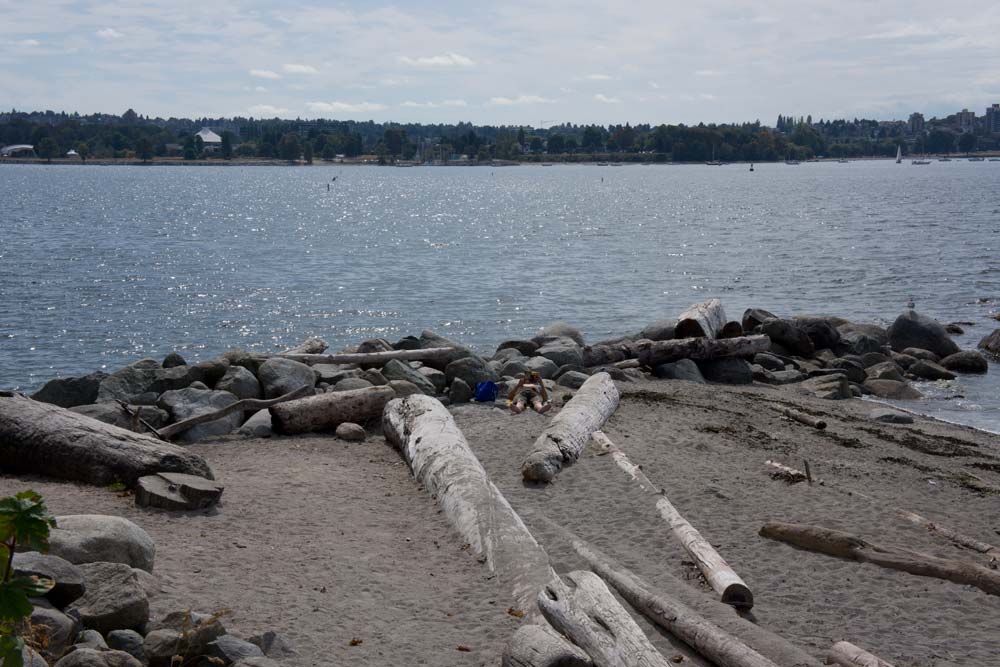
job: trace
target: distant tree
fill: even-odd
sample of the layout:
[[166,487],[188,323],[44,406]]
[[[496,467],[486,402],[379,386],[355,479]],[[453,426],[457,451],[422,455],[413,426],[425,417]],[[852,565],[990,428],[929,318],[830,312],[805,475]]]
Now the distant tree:
[[930,131],[925,142],[925,152],[934,153],[949,153],[953,151],[955,146],[955,137],[952,133],[938,129]]
[[388,150],[384,141],[380,140],[376,145],[374,149],[374,152],[378,159],[378,165],[387,165],[387,158]]
[[520,127],[517,134],[517,143],[523,147],[525,145],[526,137],[525,132],[523,127]]
[[302,150],[298,134],[291,132],[282,136],[278,147],[279,157],[284,160],[291,161],[297,161],[302,154]]
[[585,150],[594,151],[601,151],[604,147],[604,133],[602,129],[594,126],[588,126],[584,131],[582,137],[582,145]]
[[976,149],[977,142],[977,138],[971,131],[963,134],[959,137],[958,144],[959,150],[965,153],[969,153]]
[[231,131],[227,130],[221,134],[221,154],[224,159],[229,160],[233,157],[234,150],[233,145],[234,134]]
[[407,139],[405,131],[401,128],[387,128],[383,134],[383,141],[390,156],[394,158],[402,154],[403,146]]
[[141,136],[136,143],[136,156],[144,162],[147,162],[151,160],[153,156],[153,145],[151,140],[145,136]]
[[578,143],[576,138],[572,136],[567,136],[564,141],[564,150],[569,153],[575,152],[578,148]]
[[486,162],[490,161],[491,157],[490,149],[488,145],[484,145],[479,148],[476,156],[476,160],[480,162]]
[[257,150],[257,156],[264,158],[271,158],[275,156],[275,148],[274,144],[268,141],[263,141],[258,145]]
[[40,157],[44,158],[47,162],[51,162],[52,158],[59,156],[59,147],[55,140],[50,137],[45,137],[39,142],[37,151]]
[[74,149],[80,157],[82,163],[86,161],[90,154],[90,147],[85,141],[79,141],[74,145]]
[[530,140],[529,146],[532,152],[541,152],[544,147],[544,143],[542,139],[537,136],[533,136]]
[[189,135],[184,139],[183,148],[183,156],[185,160],[195,160],[198,156],[195,138],[194,136]]
[[322,159],[329,161],[335,159],[337,153],[336,150],[336,145],[332,142],[326,142],[323,148],[322,155]]
[[122,116],[122,120],[124,124],[129,125],[135,125],[139,117],[133,109],[129,108]]
[[308,164],[313,164],[314,156],[314,150],[313,145],[311,141],[306,140],[303,144],[303,153],[304,161]]
[[193,139],[195,151],[198,158],[202,157],[204,153],[204,141],[200,135],[194,135]]
[[632,150],[636,138],[636,134],[633,128],[628,123],[623,127],[618,128],[613,134],[616,143],[621,151],[627,151]]
[[562,134],[554,134],[548,138],[547,145],[547,152],[551,154],[559,154],[564,152],[565,140]]
[[258,151],[257,145],[251,142],[244,142],[234,152],[241,157],[253,157],[257,155]]

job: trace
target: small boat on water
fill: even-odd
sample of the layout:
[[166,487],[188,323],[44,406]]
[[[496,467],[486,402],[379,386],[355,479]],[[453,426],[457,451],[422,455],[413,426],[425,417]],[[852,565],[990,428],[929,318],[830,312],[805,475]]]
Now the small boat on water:
[[800,161],[797,160],[787,159],[785,161],[786,166],[787,165],[800,165]]
[[902,160],[901,145],[898,145],[897,148],[896,160],[896,164],[901,164]]
[[941,162],[949,162],[953,161],[949,158],[945,157],[941,158],[938,158],[938,161]]
[[609,162],[599,162],[598,161],[597,166],[609,166]]
[[985,158],[981,157],[971,157],[967,159],[970,162],[983,162]]
[[541,166],[546,167],[554,166],[553,165],[553,163],[541,163]]
[[752,164],[751,162],[749,169],[751,172],[755,171],[753,162]]
[[916,159],[911,161],[911,165],[918,165],[920,166],[932,164],[929,160],[926,160]]
[[841,158],[836,161],[839,163],[844,164],[849,163],[849,160],[845,158]]
[[989,158],[988,162],[1000,162],[1000,158]]

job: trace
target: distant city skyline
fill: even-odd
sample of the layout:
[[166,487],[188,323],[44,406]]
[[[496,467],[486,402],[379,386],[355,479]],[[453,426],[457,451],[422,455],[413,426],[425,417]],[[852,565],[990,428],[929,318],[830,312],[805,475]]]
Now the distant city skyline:
[[966,108],[979,116],[1000,99],[1000,5],[955,0],[943,19],[940,4],[923,0],[871,3],[847,0],[836,4],[781,0],[759,6],[723,0],[688,3],[637,0],[625,6],[587,1],[549,0],[530,3],[522,0],[484,7],[448,0],[426,3],[346,0],[336,4],[297,2],[280,6],[258,0],[96,2],[92,0],[0,1],[0,109],[75,111],[121,114],[127,107],[147,116],[327,118],[425,123],[470,121],[477,124],[546,126],[561,124],[774,122],[779,113],[824,118],[907,120],[914,111],[942,118]]

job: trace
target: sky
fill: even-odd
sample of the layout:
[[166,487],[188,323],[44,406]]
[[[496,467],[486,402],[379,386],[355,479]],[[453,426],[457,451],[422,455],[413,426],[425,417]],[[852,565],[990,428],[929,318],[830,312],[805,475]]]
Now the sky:
[[236,116],[526,125],[547,127],[559,123],[635,123],[762,122],[772,126],[778,114],[824,118],[906,118],[913,110],[940,117],[967,107],[982,116],[986,106],[1000,101],[1000,3],[962,0],[796,1],[549,0],[383,2],[355,0],[316,2],[237,0],[133,0],[125,3],[78,0],[0,0],[0,109],[122,113],[128,108],[149,116],[203,117]]

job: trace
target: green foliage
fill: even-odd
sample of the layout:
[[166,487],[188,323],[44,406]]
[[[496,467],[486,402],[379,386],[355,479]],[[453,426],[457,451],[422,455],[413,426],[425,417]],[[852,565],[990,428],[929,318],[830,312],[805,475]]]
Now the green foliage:
[[233,145],[234,134],[230,131],[226,130],[221,135],[221,146],[220,148],[222,157],[227,160],[232,159],[234,150]]
[[153,158],[153,145],[150,139],[144,136],[139,139],[136,144],[136,156],[140,158],[143,162],[147,162]]
[[75,144],[74,149],[78,154],[82,162],[85,162],[87,158],[90,154],[90,148],[87,142],[79,141]]
[[58,156],[59,152],[59,147],[55,140],[50,137],[44,137],[38,144],[38,155],[50,162],[53,158]]
[[314,150],[312,142],[306,141],[303,145],[303,157],[304,161],[308,164],[312,164],[314,159]]
[[969,131],[959,136],[958,145],[959,150],[963,152],[968,153],[974,150],[977,144],[977,137]]
[[295,133],[287,133],[281,137],[278,149],[279,155],[281,159],[289,161],[294,161],[298,160],[302,152],[299,136]]

